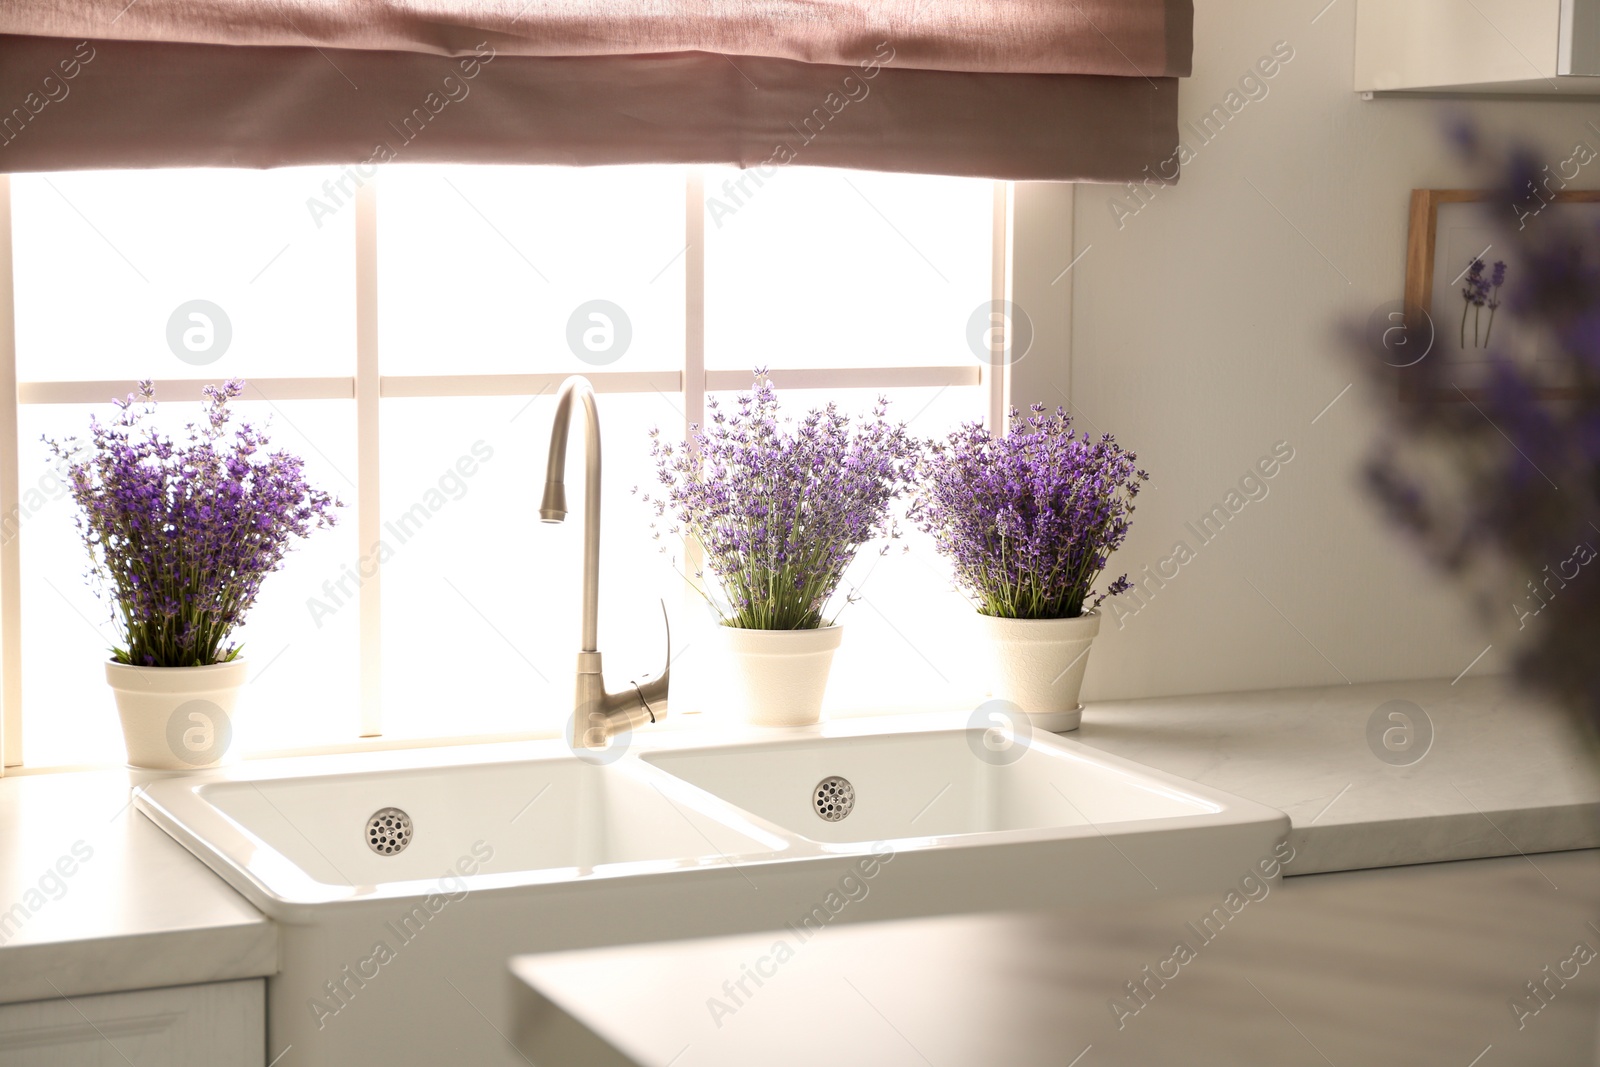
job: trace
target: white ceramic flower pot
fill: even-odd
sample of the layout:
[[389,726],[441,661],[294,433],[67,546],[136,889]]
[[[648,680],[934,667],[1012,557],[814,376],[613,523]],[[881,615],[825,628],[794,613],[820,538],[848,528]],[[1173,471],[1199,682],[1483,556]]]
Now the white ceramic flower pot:
[[992,697],[1012,702],[1028,714],[1031,726],[1054,733],[1078,728],[1082,712],[1079,695],[1091,645],[1100,628],[1100,615],[1092,610],[1077,617],[1061,619],[1009,619],[978,615],[978,623],[989,665],[988,676]]
[[228,758],[234,736],[233,721],[238,694],[247,678],[247,666],[241,659],[226,663],[195,667],[153,668],[106,662],[106,678],[114,693],[122,725],[130,768],[145,770],[184,771],[217,766]]
[[730,669],[729,679],[740,720],[757,726],[796,726],[816,723],[820,718],[822,701],[834,653],[841,641],[842,627],[836,625],[809,630],[757,630],[719,626]]

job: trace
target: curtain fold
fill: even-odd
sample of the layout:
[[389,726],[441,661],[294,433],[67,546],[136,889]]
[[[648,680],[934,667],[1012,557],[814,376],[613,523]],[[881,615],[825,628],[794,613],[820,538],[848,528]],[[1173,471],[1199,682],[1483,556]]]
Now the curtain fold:
[[866,60],[883,41],[894,45],[898,67],[1000,73],[1069,73],[1158,78],[1190,74],[1192,6],[1187,0],[695,0],[206,0],[7,0],[0,9],[0,34],[181,43],[360,49],[465,55],[486,44],[502,55],[555,56],[625,55],[699,51],[844,66]]
[[[713,21],[695,28],[678,19],[655,36],[638,40],[599,24],[561,46],[582,54],[552,52],[548,38],[555,12],[597,7],[577,0],[540,6],[541,31],[514,36],[506,9],[455,0],[297,0],[298,43],[261,43],[278,38],[236,20],[282,13],[278,0],[138,0],[115,19],[99,9],[35,0],[6,0],[0,28],[75,29],[99,11],[102,36],[0,34],[0,171],[218,166],[256,168],[316,164],[362,167],[389,162],[532,163],[574,165],[637,163],[733,164],[763,175],[790,164],[1032,180],[1170,183],[1162,165],[1177,150],[1177,73],[1188,71],[1190,23],[1188,0],[1093,0],[1084,4],[921,1],[931,14],[960,7],[990,13],[1010,5],[1015,17],[964,43],[932,33],[871,40],[851,18],[907,19],[906,6],[837,0],[707,1],[671,10],[816,11],[839,17],[835,24],[744,39]],[[1102,15],[1122,39],[1093,33],[1117,58],[1091,48],[1073,13]],[[750,53],[683,48],[690,34],[767,49]],[[1039,20],[1050,11],[1058,24],[1056,37],[1025,40],[1020,15]],[[1107,68],[1097,72],[991,68],[1069,65]],[[617,10],[662,8],[658,0],[618,0]],[[252,44],[190,39],[234,36]]]

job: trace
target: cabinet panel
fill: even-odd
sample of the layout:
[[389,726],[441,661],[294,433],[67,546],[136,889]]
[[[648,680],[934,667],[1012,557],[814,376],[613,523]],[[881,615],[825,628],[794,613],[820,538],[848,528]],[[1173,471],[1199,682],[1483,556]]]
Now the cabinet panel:
[[264,1021],[264,979],[249,980],[0,1005],[0,1067],[126,1067],[129,1063],[167,1067],[263,1067],[265,1046]]
[[1560,27],[1559,74],[1565,76],[1600,76],[1600,0],[1561,0]]
[[1362,93],[1421,92],[1559,95],[1596,95],[1600,89],[1600,0],[1357,0],[1354,88]]

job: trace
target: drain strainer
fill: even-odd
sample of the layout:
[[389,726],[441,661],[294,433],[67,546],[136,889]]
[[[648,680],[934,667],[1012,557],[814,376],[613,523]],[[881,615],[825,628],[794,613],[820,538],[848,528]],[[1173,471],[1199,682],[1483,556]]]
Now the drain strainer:
[[412,820],[406,812],[394,807],[386,807],[376,812],[368,819],[366,827],[367,844],[375,852],[382,855],[394,855],[404,850],[410,842],[412,835]]
[[833,822],[841,821],[852,812],[855,802],[855,791],[850,781],[840,776],[830,776],[819,782],[813,792],[813,806],[819,817],[826,821]]

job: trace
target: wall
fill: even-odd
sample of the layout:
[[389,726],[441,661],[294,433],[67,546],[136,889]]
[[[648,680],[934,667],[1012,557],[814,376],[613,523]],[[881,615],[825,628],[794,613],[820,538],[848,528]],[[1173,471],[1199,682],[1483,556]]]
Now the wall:
[[[1337,320],[1365,316],[1401,293],[1409,189],[1460,185],[1467,180],[1438,134],[1447,107],[1460,107],[1493,128],[1513,128],[1566,157],[1577,140],[1600,146],[1600,101],[1361,100],[1351,91],[1355,0],[1197,0],[1194,76],[1182,85],[1179,122],[1204,116],[1280,41],[1293,55],[1209,141],[1184,133],[1194,151],[1177,186],[1158,190],[1144,205],[1119,187],[1080,186],[1075,193],[1073,249],[1060,251],[1061,266],[1082,255],[1071,274],[1071,367],[1024,360],[1013,373],[1014,401],[1059,402],[1053,386],[1067,380],[1080,427],[1115,432],[1152,474],[1130,538],[1113,565],[1138,577],[1186,543],[1193,556],[1139,601],[1110,602],[1084,693],[1091,699],[1458,675],[1490,642],[1469,610],[1378,517],[1357,482],[1357,468],[1378,424],[1378,404],[1357,379],[1350,357],[1331,334]],[[1224,498],[1280,441],[1294,453],[1211,542],[1204,542],[1188,527]],[[1471,672],[1504,670],[1499,644]]]

